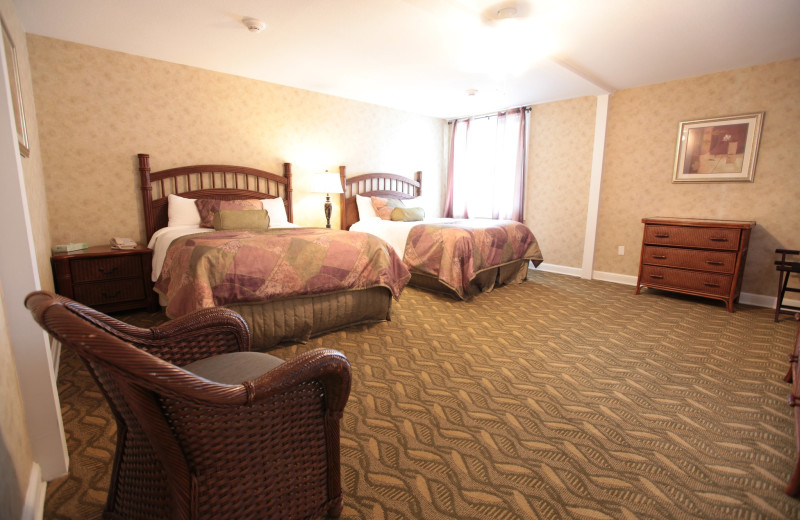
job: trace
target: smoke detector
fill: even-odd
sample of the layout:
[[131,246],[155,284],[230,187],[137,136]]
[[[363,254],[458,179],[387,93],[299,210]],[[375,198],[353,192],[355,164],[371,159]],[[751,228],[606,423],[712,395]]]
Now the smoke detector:
[[257,19],[249,17],[242,18],[242,22],[247,28],[251,32],[258,33],[265,29],[266,25],[264,21]]

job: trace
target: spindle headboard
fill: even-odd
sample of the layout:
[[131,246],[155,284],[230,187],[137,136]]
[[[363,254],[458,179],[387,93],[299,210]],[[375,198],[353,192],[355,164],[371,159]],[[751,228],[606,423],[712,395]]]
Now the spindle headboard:
[[348,230],[352,224],[359,220],[359,216],[356,201],[356,195],[368,197],[374,196],[379,197],[401,199],[409,199],[421,196],[421,171],[415,172],[414,179],[401,175],[385,173],[367,173],[347,178],[345,166],[340,166],[340,175],[344,188],[344,192],[341,197],[342,202],[341,219],[341,229]]
[[292,203],[291,163],[284,163],[284,173],[280,175],[249,167],[225,165],[192,165],[151,172],[149,162],[149,154],[138,154],[146,233],[148,242],[156,230],[168,226],[168,196],[171,194],[194,199],[206,198],[223,200],[283,198],[289,222],[293,222]]

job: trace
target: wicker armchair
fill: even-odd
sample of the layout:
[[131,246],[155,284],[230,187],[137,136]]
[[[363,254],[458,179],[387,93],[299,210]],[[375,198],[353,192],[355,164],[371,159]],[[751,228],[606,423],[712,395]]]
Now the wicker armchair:
[[66,298],[42,291],[29,294],[25,303],[38,323],[50,334],[80,355],[103,391],[116,418],[118,427],[117,447],[104,518],[164,519],[313,518],[326,514],[338,518],[342,510],[339,422],[350,391],[351,367],[339,351],[317,349],[285,362],[269,354],[250,352],[248,327],[238,314],[223,308],[205,309],[151,329],[133,327]]

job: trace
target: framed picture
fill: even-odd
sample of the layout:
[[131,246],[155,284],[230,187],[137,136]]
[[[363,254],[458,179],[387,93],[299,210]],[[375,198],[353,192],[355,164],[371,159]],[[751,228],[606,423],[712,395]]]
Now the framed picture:
[[764,112],[741,115],[680,122],[673,178],[673,182],[753,182]]
[[24,157],[28,157],[30,153],[25,119],[21,88],[20,83],[16,49],[8,29],[4,20],[0,19],[2,26],[3,40],[5,53],[5,57],[14,112],[20,152]]

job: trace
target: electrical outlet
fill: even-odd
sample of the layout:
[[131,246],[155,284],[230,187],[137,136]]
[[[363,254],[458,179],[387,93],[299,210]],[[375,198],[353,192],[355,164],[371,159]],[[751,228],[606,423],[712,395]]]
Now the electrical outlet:
[[618,246],[618,255],[623,256],[625,252],[625,247],[621,245],[622,246]]

